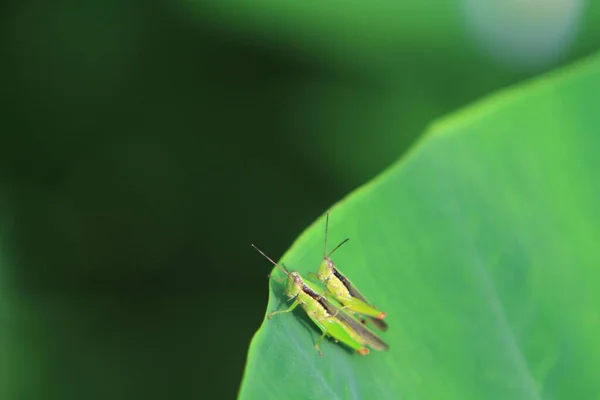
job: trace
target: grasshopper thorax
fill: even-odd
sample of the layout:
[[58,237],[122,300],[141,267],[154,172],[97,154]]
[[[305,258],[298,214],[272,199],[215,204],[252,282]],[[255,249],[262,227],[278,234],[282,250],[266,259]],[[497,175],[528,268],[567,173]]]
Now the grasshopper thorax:
[[285,295],[290,299],[296,297],[302,289],[304,285],[304,281],[302,279],[300,275],[297,271],[293,271],[289,273],[286,283],[285,291]]

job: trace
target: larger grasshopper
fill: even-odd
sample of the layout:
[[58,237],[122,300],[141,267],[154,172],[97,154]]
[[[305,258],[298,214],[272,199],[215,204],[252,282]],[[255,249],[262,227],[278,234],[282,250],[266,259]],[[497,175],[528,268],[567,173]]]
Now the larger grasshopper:
[[255,246],[251,246],[287,275],[284,292],[288,300],[294,300],[290,307],[285,310],[271,312],[266,316],[269,320],[275,315],[293,311],[298,305],[302,307],[312,321],[318,326],[322,333],[321,337],[317,341],[314,346],[321,356],[323,354],[319,346],[322,340],[327,336],[353,349],[360,355],[367,355],[370,351],[368,346],[375,350],[384,351],[390,347],[363,324],[344,312],[343,307],[337,307],[321,295],[305,281],[297,271],[288,271],[286,267],[275,262]]
[[326,285],[327,290],[341,303],[352,312],[366,317],[374,326],[383,331],[388,330],[388,325],[382,320],[387,315],[366,300],[366,299],[345,275],[336,268],[331,258],[333,253],[349,240],[349,237],[339,244],[327,255],[327,243],[329,210],[326,215],[326,221],[324,245],[324,255],[317,274],[309,273],[309,276],[313,276]]

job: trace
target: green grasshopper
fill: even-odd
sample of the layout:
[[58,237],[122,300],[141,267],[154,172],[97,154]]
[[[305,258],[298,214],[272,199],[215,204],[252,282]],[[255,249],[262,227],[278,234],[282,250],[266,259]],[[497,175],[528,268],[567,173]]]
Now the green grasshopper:
[[297,271],[288,271],[286,267],[275,262],[255,246],[251,246],[287,275],[284,294],[289,300],[295,300],[287,310],[275,311],[268,314],[266,318],[271,319],[274,315],[293,311],[300,304],[309,317],[319,328],[323,333],[314,346],[322,357],[322,352],[319,345],[325,336],[330,336],[336,342],[340,342],[353,349],[360,355],[365,355],[370,352],[368,346],[376,350],[385,351],[390,347],[363,324],[344,312],[342,307],[337,307],[321,295],[303,279]]
[[349,240],[349,237],[339,244],[327,255],[327,243],[329,210],[326,215],[326,221],[324,245],[324,256],[319,268],[317,274],[309,273],[309,276],[315,277],[321,282],[325,284],[327,289],[336,299],[352,312],[361,315],[362,322],[366,324],[366,320],[362,317],[366,316],[373,325],[380,330],[385,331],[388,329],[388,325],[383,320],[387,314],[379,310],[365,299],[365,298],[352,283],[352,282],[337,269],[331,259],[333,253]]

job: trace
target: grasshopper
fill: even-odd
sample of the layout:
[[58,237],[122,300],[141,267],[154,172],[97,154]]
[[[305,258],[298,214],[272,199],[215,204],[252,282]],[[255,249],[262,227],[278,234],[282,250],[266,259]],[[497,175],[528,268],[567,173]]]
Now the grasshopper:
[[271,312],[266,316],[269,320],[275,315],[293,311],[298,305],[302,307],[312,321],[318,326],[322,333],[321,337],[317,341],[314,346],[322,357],[322,352],[319,345],[325,336],[330,336],[336,342],[340,342],[356,351],[359,355],[365,355],[370,352],[368,346],[376,350],[385,351],[390,347],[363,324],[344,312],[342,307],[337,307],[321,295],[305,281],[297,271],[288,271],[284,264],[280,266],[255,246],[251,246],[287,275],[284,293],[289,300],[295,299],[290,307],[285,310]]
[[349,241],[349,237],[339,244],[327,255],[327,243],[329,210],[326,215],[326,221],[324,245],[324,256],[319,268],[317,274],[309,273],[309,276],[315,277],[321,282],[325,284],[327,289],[336,299],[352,312],[361,315],[361,322],[366,323],[366,320],[362,316],[364,316],[377,328],[382,331],[386,331],[388,327],[387,323],[382,320],[386,317],[386,313],[379,310],[369,302],[365,298],[345,275],[336,268],[331,258],[332,254],[344,244]]

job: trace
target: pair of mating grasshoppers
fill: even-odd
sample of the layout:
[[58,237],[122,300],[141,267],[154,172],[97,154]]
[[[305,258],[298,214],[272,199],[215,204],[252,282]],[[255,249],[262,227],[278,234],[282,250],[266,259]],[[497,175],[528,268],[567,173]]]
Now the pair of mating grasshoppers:
[[317,273],[310,273],[309,276],[315,277],[319,282],[325,285],[326,290],[321,291],[309,281],[305,279],[296,271],[289,271],[286,267],[275,262],[255,246],[253,247],[273,264],[286,274],[284,294],[290,300],[294,300],[290,307],[285,310],[271,312],[266,318],[271,319],[273,315],[291,312],[300,304],[309,317],[321,330],[322,334],[315,344],[316,350],[322,355],[319,345],[325,336],[330,336],[335,342],[340,342],[353,349],[359,354],[365,355],[370,352],[369,347],[375,350],[384,351],[390,347],[366,326],[367,322],[371,323],[378,329],[382,331],[387,330],[388,326],[383,320],[387,315],[368,302],[348,278],[337,269],[331,259],[332,254],[350,239],[346,239],[327,254],[327,240],[329,213],[327,211],[325,233],[324,256]]

